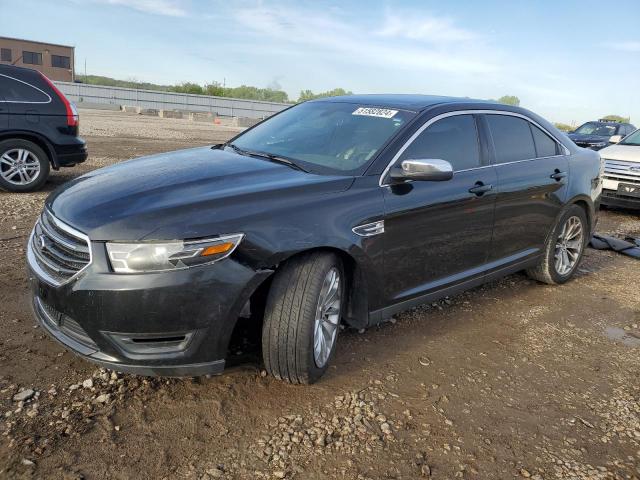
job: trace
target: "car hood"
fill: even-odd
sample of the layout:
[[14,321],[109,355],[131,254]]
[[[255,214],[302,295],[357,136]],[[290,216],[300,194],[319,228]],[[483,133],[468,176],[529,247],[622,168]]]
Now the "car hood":
[[278,205],[302,203],[306,199],[348,189],[354,177],[317,175],[303,172],[270,161],[207,147],[202,147],[136,159],[94,171],[67,183],[52,193],[46,202],[46,207],[59,219],[89,236],[93,240],[115,240],[124,241],[162,239],[190,239],[242,231],[244,224],[254,218],[266,218],[278,209]]
[[574,134],[568,134],[569,138],[575,142],[577,141],[582,142],[591,143],[595,143],[608,142],[609,136],[594,135]]
[[636,162],[640,163],[640,146],[628,145],[613,145],[600,150],[599,152],[602,158],[613,160],[618,160],[625,161]]

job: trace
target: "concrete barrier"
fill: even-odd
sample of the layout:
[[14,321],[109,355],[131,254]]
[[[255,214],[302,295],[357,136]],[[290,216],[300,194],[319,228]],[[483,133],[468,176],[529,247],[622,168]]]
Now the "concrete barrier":
[[233,121],[232,126],[241,127],[247,128],[253,126],[261,121],[261,119],[250,118],[244,117],[233,117]]
[[138,114],[142,113],[141,112],[141,108],[137,106],[133,106],[123,105],[122,107],[122,111],[126,112],[130,112]]
[[190,121],[203,122],[213,122],[216,116],[214,113],[208,112],[190,112],[188,117]]
[[172,110],[164,110],[160,109],[158,115],[159,117],[163,118],[182,119],[184,116],[182,111]]
[[187,119],[196,122],[208,122],[224,126],[247,128],[252,126],[263,120],[258,118],[240,117],[222,117],[212,112],[198,112],[178,110],[154,109],[143,109],[140,107],[126,105],[122,105],[121,110],[125,112],[130,112],[147,116],[156,116],[160,118],[175,119]]
[[75,103],[78,108],[83,109],[96,109],[100,110],[119,111],[121,110],[121,105],[117,104],[109,104],[90,102],[80,101]]

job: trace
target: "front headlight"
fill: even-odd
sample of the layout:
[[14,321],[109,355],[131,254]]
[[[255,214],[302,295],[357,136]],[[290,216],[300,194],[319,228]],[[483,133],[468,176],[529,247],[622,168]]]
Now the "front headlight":
[[164,242],[132,243],[107,243],[106,247],[113,270],[117,273],[136,273],[155,272],[187,268],[211,263],[221,260],[231,255],[243,238],[245,234],[233,234],[205,240]]

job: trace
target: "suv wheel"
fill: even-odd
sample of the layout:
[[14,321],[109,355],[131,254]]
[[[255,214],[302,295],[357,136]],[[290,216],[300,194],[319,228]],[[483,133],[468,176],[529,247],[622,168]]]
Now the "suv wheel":
[[29,141],[21,139],[8,139],[0,142],[0,188],[14,192],[26,192],[36,190],[43,186],[47,179],[49,174],[50,166],[48,157],[44,151],[37,145]]
[[572,205],[564,211],[548,239],[546,243],[543,257],[541,261],[535,268],[527,270],[527,274],[532,278],[547,284],[562,284],[569,280],[573,275],[581,261],[584,250],[589,240],[588,234],[589,230],[585,211],[577,205]]
[[299,384],[308,384],[316,381],[324,374],[334,353],[339,329],[345,289],[344,275],[341,261],[336,255],[318,252],[292,259],[283,265],[274,278],[267,301],[262,337],[263,358],[267,371],[279,379]]

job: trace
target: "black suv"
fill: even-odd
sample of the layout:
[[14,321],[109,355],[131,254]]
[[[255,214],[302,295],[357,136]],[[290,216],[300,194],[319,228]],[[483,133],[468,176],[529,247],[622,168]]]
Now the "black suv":
[[599,150],[613,143],[619,142],[623,138],[637,129],[632,124],[603,120],[586,122],[568,135],[578,146]]
[[70,181],[51,194],[28,243],[27,253],[36,319],[55,339],[89,359],[112,369],[152,375],[196,375],[222,372],[230,339],[240,317],[246,317],[261,329],[263,361],[270,374],[294,383],[312,383],[324,373],[334,352],[340,321],[359,329],[384,321],[396,313],[520,270],[549,285],[566,282],[575,272],[594,227],[601,191],[599,153],[579,148],[544,119],[522,108],[448,97],[387,95],[333,97],[300,104],[277,114],[220,146],[196,148],[133,160],[95,171]]
[[24,192],[36,190],[46,182],[51,168],[68,167],[86,161],[87,152],[84,140],[78,137],[78,114],[76,109],[49,79],[38,71],[9,65],[0,65],[0,188],[15,192]]

